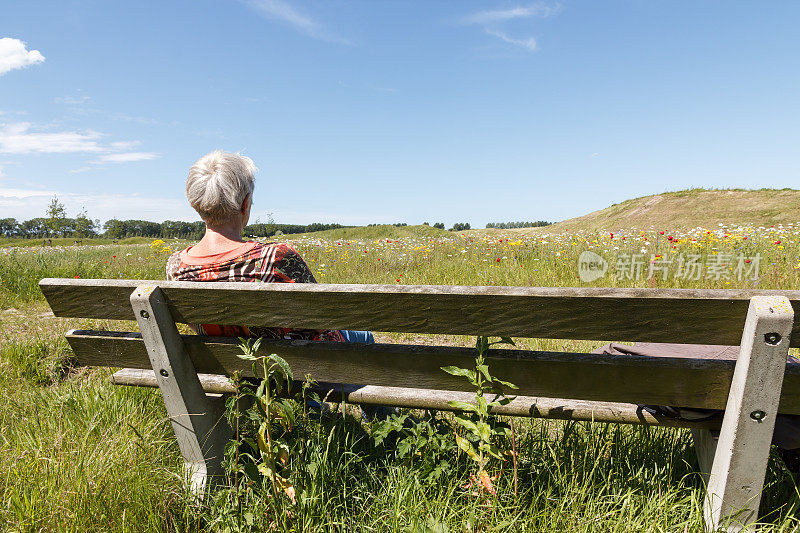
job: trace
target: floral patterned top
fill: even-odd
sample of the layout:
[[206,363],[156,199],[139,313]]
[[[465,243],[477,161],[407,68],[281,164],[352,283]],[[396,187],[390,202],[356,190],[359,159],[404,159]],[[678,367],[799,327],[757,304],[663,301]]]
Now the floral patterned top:
[[[207,282],[219,281],[281,283],[317,283],[312,272],[296,250],[284,243],[262,243],[249,241],[226,253],[207,256],[193,256],[188,253],[191,247],[173,254],[168,258],[166,266],[166,276],[168,280]],[[339,330],[312,330],[203,324],[193,326],[198,333],[213,336],[264,337],[275,339],[296,339],[334,341],[344,342]]]

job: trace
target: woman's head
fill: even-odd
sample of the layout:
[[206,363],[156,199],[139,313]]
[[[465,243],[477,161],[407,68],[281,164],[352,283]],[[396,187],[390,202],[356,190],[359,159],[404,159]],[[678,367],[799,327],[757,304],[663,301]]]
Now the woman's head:
[[236,154],[216,150],[204,156],[191,167],[186,183],[186,196],[191,206],[196,210],[207,225],[214,227],[224,226],[248,214],[254,186],[254,173],[258,170],[250,158]]

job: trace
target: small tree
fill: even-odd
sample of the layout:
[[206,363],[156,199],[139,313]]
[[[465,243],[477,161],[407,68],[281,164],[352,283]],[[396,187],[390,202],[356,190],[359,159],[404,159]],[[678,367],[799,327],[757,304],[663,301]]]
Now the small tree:
[[54,196],[49,205],[46,213],[48,218],[46,224],[50,234],[56,236],[63,235],[64,229],[66,225],[66,210],[63,204],[58,200],[57,196]]
[[74,229],[76,237],[90,237],[96,235],[96,230],[99,225],[99,220],[94,221],[89,218],[84,207],[84,209],[80,212],[79,212],[74,221]]
[[455,223],[451,229],[451,231],[460,231],[469,230],[470,228],[470,224],[468,223]]
[[436,222],[438,223],[434,223],[433,227],[435,228],[444,230],[445,228],[445,224],[440,222]]

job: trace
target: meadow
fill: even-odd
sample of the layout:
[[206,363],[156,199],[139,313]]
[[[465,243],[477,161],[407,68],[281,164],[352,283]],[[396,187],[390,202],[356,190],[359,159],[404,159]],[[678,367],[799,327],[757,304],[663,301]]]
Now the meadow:
[[[423,442],[412,456],[401,454],[388,443],[376,444],[370,435],[376,423],[362,420],[355,409],[335,405],[329,417],[299,416],[293,483],[303,495],[293,505],[285,502],[276,516],[276,504],[264,491],[221,492],[198,507],[183,490],[180,456],[158,391],[110,386],[107,370],[73,368],[63,333],[73,327],[130,330],[135,324],[57,319],[50,314],[36,283],[43,277],[163,279],[166,256],[188,244],[181,241],[95,244],[84,240],[82,245],[6,242],[0,250],[0,499],[0,521],[8,531],[263,531],[268,529],[306,531],[699,531],[702,523],[702,483],[688,430],[522,419],[516,419],[520,482],[516,496],[507,465],[497,472],[497,496],[489,501],[471,495],[468,459],[451,445],[437,448]],[[320,283],[728,288],[800,288],[800,224],[770,226],[719,226],[686,230],[654,229],[604,233],[551,233],[547,229],[447,232],[425,227],[346,228],[284,238],[303,255]],[[773,453],[761,508],[765,531],[799,530],[797,476]],[[579,255],[589,249],[608,261],[608,273],[592,283],[582,282],[578,268]],[[599,342],[518,339],[520,347],[591,351]],[[471,346],[475,339],[378,334],[378,342],[431,342]],[[428,458],[444,456],[452,467],[434,480],[420,475]]]

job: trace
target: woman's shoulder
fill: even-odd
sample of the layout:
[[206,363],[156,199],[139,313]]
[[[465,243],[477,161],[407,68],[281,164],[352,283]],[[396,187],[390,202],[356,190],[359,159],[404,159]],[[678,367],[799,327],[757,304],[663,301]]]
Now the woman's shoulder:
[[276,258],[287,256],[300,256],[299,252],[293,247],[287,243],[283,242],[267,242],[265,243],[258,243],[256,248],[263,252],[267,251],[274,254]]
[[171,280],[175,279],[176,274],[180,267],[181,263],[181,253],[185,250],[180,250],[173,253],[168,257],[165,268],[166,272],[166,276],[167,280]]

